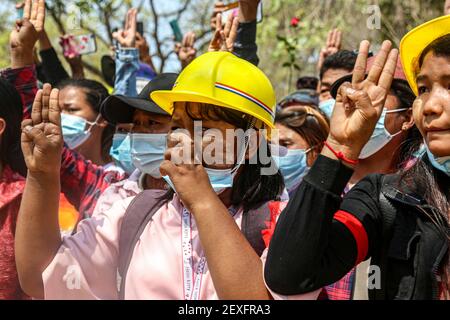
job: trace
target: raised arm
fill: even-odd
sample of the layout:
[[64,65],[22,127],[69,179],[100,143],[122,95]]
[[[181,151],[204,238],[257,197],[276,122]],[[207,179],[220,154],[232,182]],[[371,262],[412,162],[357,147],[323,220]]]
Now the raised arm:
[[127,14],[127,19],[124,28],[119,30],[112,35],[120,45],[116,52],[116,65],[115,90],[115,94],[119,94],[132,97],[137,96],[136,81],[137,72],[139,68],[139,54],[138,49],[135,48],[136,42],[136,27],[137,9],[130,9]]
[[259,59],[257,53],[258,48],[256,43],[257,23],[257,10],[260,0],[240,0],[239,3],[239,24],[237,32],[237,36],[235,40],[234,47],[234,52],[237,56],[250,62],[255,65],[259,65]]
[[23,115],[24,119],[29,119],[31,116],[31,107],[37,91],[37,78],[33,56],[33,49],[43,29],[45,21],[45,0],[34,1],[26,0],[24,7],[24,15],[23,19],[17,20],[13,29],[10,35],[10,39],[9,43],[10,47],[11,66],[1,72],[1,76],[10,82],[18,91],[21,96],[24,110]]
[[44,28],[39,38],[40,49],[39,54],[41,58],[42,64],[43,72],[46,78],[52,86],[54,86],[61,81],[69,78],[69,74],[65,70],[60,61],[55,50],[52,45]]
[[329,31],[326,44],[321,50],[319,57],[319,58],[317,65],[317,69],[319,73],[324,63],[324,62],[327,57],[336,53],[341,49],[342,39],[342,32],[338,29],[334,29],[330,31]]
[[244,236],[227,208],[216,194],[211,185],[207,174],[203,166],[192,164],[184,164],[176,165],[171,156],[178,142],[189,143],[188,139],[176,140],[170,138],[168,142],[168,148],[166,152],[166,160],[162,164],[160,168],[162,176],[168,175],[173,183],[182,202],[195,219],[198,228],[200,240],[203,246],[208,265],[215,288],[220,299],[251,299],[258,300],[271,298],[264,284],[262,273],[262,263],[259,257]]
[[196,40],[196,36],[194,32],[190,31],[185,34],[181,43],[176,43],[175,46],[175,51],[181,64],[182,69],[183,69],[188,65],[195,59],[197,52],[197,51],[194,46]]
[[21,285],[24,291],[31,296],[43,299],[43,286],[41,274],[53,258],[61,244],[60,232],[58,221],[58,212],[60,188],[60,160],[63,140],[60,122],[60,114],[58,102],[58,89],[52,90],[50,85],[46,84],[42,90],[38,91],[33,106],[32,119],[26,120],[22,123],[22,149],[28,169],[27,180],[23,196],[17,224],[15,244],[17,268]]
[[277,293],[288,295],[310,292],[337,281],[341,278],[357,264],[370,256],[370,248],[376,247],[380,213],[378,207],[378,184],[376,178],[369,178],[359,184],[341,201],[341,195],[362,149],[369,139],[381,114],[392,82],[398,54],[398,50],[392,50],[390,41],[384,43],[368,76],[365,81],[366,63],[370,44],[365,40],[361,44],[352,83],[343,84],[340,88],[332,118],[327,145],[309,173],[305,178],[295,195],[281,215],[269,248],[269,252],[265,268],[265,279],[269,287]]

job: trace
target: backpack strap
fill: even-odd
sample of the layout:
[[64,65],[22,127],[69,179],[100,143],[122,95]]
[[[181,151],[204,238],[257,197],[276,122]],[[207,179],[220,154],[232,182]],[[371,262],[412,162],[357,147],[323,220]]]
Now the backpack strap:
[[271,216],[271,212],[268,203],[265,203],[264,205],[256,209],[250,210],[243,213],[241,228],[242,232],[253,248],[258,255],[261,256],[266,247],[262,235],[262,231],[267,228],[266,222],[270,222]]
[[373,264],[379,266],[381,271],[380,278],[381,276],[381,289],[377,290],[370,290],[369,296],[371,300],[386,300],[387,282],[386,278],[387,272],[387,264],[389,247],[392,237],[394,224],[397,214],[397,210],[392,203],[390,199],[393,193],[398,193],[386,180],[384,176],[381,180],[382,187],[379,196],[379,202],[382,214],[382,238],[381,245],[382,245],[378,254],[373,260]]
[[165,194],[165,191],[153,190],[145,190],[136,196],[132,201],[128,207],[122,221],[119,238],[118,267],[118,282],[120,282],[119,291],[119,297],[122,301],[124,299],[126,274],[132,257],[135,246],[145,228],[152,219],[154,215],[160,208],[163,202],[164,201],[159,199]]

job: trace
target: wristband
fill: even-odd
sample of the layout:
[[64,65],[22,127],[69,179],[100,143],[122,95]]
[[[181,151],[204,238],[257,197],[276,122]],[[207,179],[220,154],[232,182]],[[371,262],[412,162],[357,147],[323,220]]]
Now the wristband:
[[329,145],[327,141],[325,141],[324,144],[338,159],[344,162],[348,163],[352,165],[357,165],[359,162],[359,160],[353,160],[349,159],[341,152],[337,152]]

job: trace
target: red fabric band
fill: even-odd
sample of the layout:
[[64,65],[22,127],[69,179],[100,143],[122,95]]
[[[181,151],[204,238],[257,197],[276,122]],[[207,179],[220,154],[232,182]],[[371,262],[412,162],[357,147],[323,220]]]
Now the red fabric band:
[[334,219],[344,224],[352,234],[356,242],[358,254],[355,266],[364,261],[368,253],[368,237],[365,229],[361,222],[354,216],[347,212],[343,211],[339,211],[335,213]]

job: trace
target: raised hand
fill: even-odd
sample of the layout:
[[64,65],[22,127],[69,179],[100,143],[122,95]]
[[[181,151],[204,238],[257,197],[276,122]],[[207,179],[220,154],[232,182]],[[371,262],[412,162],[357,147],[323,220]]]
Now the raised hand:
[[196,40],[196,36],[194,32],[189,32],[184,35],[182,43],[176,43],[175,46],[175,51],[177,54],[182,66],[182,68],[184,68],[191,62],[195,59],[197,51],[194,47],[195,42]]
[[[165,159],[160,167],[161,176],[169,176],[175,188],[177,193],[184,205],[191,213],[195,212],[194,207],[203,203],[209,197],[216,198],[216,195],[212,187],[207,174],[204,168],[200,163],[200,156],[196,154],[196,150],[203,150],[199,144],[196,148],[194,143],[204,143],[198,141],[194,142],[192,138],[187,134],[181,131],[175,131],[168,134],[167,147],[165,154]],[[196,188],[191,187],[195,183]]]
[[233,52],[234,48],[234,43],[237,36],[237,32],[239,25],[239,19],[230,14],[224,28],[222,26],[222,15],[218,13],[216,24],[216,30],[212,39],[208,50],[209,52],[220,51],[224,51]]
[[32,112],[31,119],[24,120],[22,123],[22,129],[21,144],[26,164],[28,168],[29,172],[44,174],[49,173],[55,173],[60,171],[61,156],[63,145],[63,139],[61,127],[61,120],[59,102],[59,89],[52,89],[51,84],[45,84],[42,90],[37,92],[32,108]]
[[124,48],[134,48],[136,43],[137,16],[137,9],[133,8],[128,11],[124,28],[117,31],[113,33],[113,38],[117,40],[120,45]]
[[370,45],[368,41],[361,42],[358,56],[353,74],[352,83],[344,83],[340,88],[336,99],[336,103],[331,120],[328,142],[337,149],[343,152],[348,159],[358,159],[360,152],[371,136],[382,111],[393,80],[398,57],[398,49],[391,49],[392,45],[390,41],[385,41],[366,79],[366,68]]
[[216,29],[217,23],[217,15],[222,13],[222,12],[226,10],[227,6],[221,1],[217,1],[216,3],[215,1],[213,13],[210,20],[211,28],[214,31]]
[[45,17],[45,0],[27,0],[24,5],[24,15],[22,19],[16,21],[15,26],[10,35],[11,65],[12,68],[19,68],[24,66],[33,64],[33,49],[39,38],[40,33],[44,31]]
[[319,71],[320,70],[326,58],[331,55],[336,53],[341,49],[342,37],[342,32],[338,29],[332,29],[328,34],[327,42],[325,47],[321,50],[317,67]]
[[30,22],[38,33],[42,32],[44,30],[45,18],[45,0],[25,0],[23,19],[29,20]]

